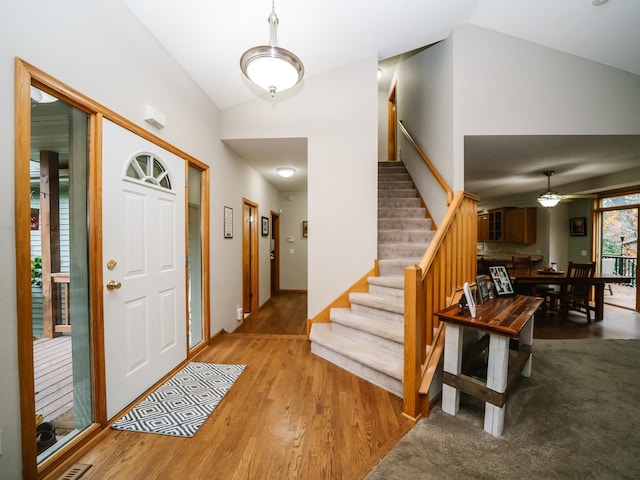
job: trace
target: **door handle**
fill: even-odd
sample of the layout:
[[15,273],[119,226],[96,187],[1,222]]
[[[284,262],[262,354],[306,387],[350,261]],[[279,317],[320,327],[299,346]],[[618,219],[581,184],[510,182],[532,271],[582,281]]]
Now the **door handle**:
[[121,283],[117,281],[112,280],[108,282],[106,286],[107,290],[111,291],[116,290],[121,288]]

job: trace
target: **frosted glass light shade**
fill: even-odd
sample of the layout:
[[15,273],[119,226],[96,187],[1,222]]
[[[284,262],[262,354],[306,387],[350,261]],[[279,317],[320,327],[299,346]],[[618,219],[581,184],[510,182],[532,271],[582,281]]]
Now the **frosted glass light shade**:
[[287,167],[281,167],[276,170],[281,177],[288,178],[294,175],[295,173],[295,169]]
[[540,195],[537,200],[544,207],[550,208],[555,206],[562,200],[562,196],[556,193],[549,191],[544,194]]
[[296,55],[285,49],[275,46],[259,46],[248,50],[242,56],[240,61],[241,69],[247,78],[260,87],[270,92],[272,97],[277,92],[285,90],[294,86],[303,78],[304,70],[302,63]]

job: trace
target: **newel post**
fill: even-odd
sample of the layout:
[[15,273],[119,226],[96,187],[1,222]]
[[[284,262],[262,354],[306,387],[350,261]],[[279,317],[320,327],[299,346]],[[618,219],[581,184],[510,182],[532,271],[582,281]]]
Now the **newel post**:
[[425,311],[424,292],[422,285],[422,269],[417,265],[405,267],[404,274],[405,289],[404,302],[404,367],[403,390],[403,413],[417,420],[420,414],[419,383],[421,379],[421,353],[424,348],[421,344],[423,336]]

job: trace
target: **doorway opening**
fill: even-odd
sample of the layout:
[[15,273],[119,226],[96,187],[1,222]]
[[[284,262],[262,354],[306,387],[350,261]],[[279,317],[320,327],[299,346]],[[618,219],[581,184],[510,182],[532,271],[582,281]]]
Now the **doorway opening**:
[[397,109],[396,90],[397,84],[394,84],[388,99],[388,161],[395,161],[397,156]]
[[626,277],[632,278],[629,282],[609,284],[605,289],[605,302],[617,306],[640,311],[640,300],[637,288],[638,238],[638,219],[640,208],[640,193],[636,192],[610,194],[599,199],[597,208],[598,222],[598,260],[601,274]]
[[272,297],[280,292],[280,253],[279,236],[280,238],[279,229],[279,213],[271,211],[271,227],[270,250],[270,267],[271,288],[270,292]]
[[253,312],[257,312],[259,305],[259,281],[258,276],[259,272],[258,263],[258,204],[243,197],[243,224],[242,247],[242,257],[243,287],[242,291],[243,301],[243,312],[245,315]]

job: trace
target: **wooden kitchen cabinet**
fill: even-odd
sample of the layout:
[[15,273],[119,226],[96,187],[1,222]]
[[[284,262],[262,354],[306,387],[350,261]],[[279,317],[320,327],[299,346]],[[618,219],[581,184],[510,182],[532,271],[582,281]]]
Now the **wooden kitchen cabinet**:
[[513,243],[532,244],[536,244],[537,212],[537,207],[529,207],[525,208],[513,208],[505,209],[505,218],[504,241]]
[[488,211],[488,241],[496,242],[500,242],[504,241],[505,225],[504,218],[504,214],[505,210],[501,208],[499,209],[493,209]]
[[527,244],[536,244],[536,229],[537,207],[528,207],[526,208],[505,208],[493,209],[478,215],[477,231],[478,241],[489,242],[505,242]]
[[488,213],[478,214],[477,233],[477,241],[488,241],[489,237],[489,218]]
[[500,208],[501,209],[493,209],[478,215],[478,241],[499,242],[504,241],[504,209]]

